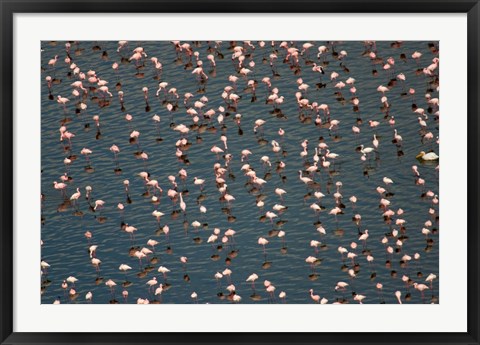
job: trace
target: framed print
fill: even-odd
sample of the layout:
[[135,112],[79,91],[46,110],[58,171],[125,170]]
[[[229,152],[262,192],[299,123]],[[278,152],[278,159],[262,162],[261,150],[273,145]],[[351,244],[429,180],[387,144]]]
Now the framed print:
[[24,2],[2,1],[2,194],[1,343],[200,343],[232,341],[246,343],[286,342],[291,343],[478,343],[477,167],[478,97],[478,1],[408,3],[325,1],[301,2],[167,2]]

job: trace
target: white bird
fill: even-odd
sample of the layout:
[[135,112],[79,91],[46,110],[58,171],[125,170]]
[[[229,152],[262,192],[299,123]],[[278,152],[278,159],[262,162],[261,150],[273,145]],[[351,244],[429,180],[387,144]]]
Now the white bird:
[[131,267],[125,264],[121,264],[119,267],[119,271],[120,270],[124,272],[126,272],[128,270],[132,269]]
[[273,209],[273,210],[277,211],[281,211],[286,209],[286,206],[280,205],[281,204],[276,204],[272,207]]
[[299,177],[302,182],[306,184],[313,182],[314,181],[310,178],[303,176],[303,172],[300,170],[298,171],[300,176]]
[[284,190],[280,188],[277,188],[276,187],[275,192],[278,196],[283,197],[283,193],[284,194],[288,193]]
[[366,296],[362,295],[356,294],[354,298],[354,300],[359,302],[361,305],[364,298],[365,300]]
[[246,280],[246,282],[253,282],[258,279],[258,275],[254,273],[250,275]]
[[415,157],[418,159],[426,160],[427,161],[431,161],[438,160],[439,158],[439,157],[436,153],[432,152],[426,153],[423,151],[422,151]]
[[361,150],[359,151],[363,154],[367,154],[370,153],[374,151],[374,149],[370,147],[364,147],[364,145],[361,145]]
[[93,258],[93,254],[95,253],[97,248],[98,248],[98,245],[91,245],[89,248],[89,254],[90,258]]
[[70,276],[65,280],[68,282],[72,284],[76,284],[74,283],[78,281],[78,279],[72,276]]
[[386,185],[393,184],[393,180],[389,179],[391,178],[385,177],[384,176],[383,181]]
[[163,291],[163,284],[160,284],[158,288],[156,288],[155,293],[155,295],[161,295]]
[[158,272],[165,274],[171,271],[167,268],[163,266],[161,266],[158,268]]
[[154,278],[146,282],[147,286],[148,284],[150,288],[157,284],[158,283],[156,277],[152,277]]
[[396,291],[395,294],[396,297],[399,304],[402,304],[401,297],[401,293],[400,291]]
[[339,281],[335,287],[335,290],[345,290],[346,287],[350,285],[349,284],[345,282],[341,281],[340,282]]

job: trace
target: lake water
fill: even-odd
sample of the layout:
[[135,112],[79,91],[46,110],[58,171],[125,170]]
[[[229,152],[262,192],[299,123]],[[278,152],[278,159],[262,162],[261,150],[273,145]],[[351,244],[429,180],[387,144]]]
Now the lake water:
[[[375,47],[359,42],[311,42],[314,46],[299,57],[298,65],[285,60],[286,50],[268,41],[263,49],[254,41],[255,50],[242,42],[223,42],[215,49],[215,42],[189,42],[193,51],[198,52],[209,80],[191,74],[197,59],[177,51],[171,42],[131,42],[117,53],[118,42],[72,42],[69,55],[81,72],[94,71],[99,78],[106,81],[113,98],[98,91],[99,85],[83,80],[85,110],[77,111],[79,99],[72,95],[72,83],[80,79],[64,60],[67,56],[65,42],[42,42],[41,80],[42,90],[42,259],[51,266],[41,275],[42,303],[86,303],[85,294],[93,292],[92,303],[137,303],[138,298],[165,303],[233,303],[226,286],[233,284],[243,303],[313,303],[309,291],[332,302],[358,303],[354,295],[365,295],[364,303],[398,303],[394,293],[400,290],[403,303],[439,303],[438,277],[431,284],[424,281],[431,272],[438,276],[439,266],[438,206],[426,192],[438,193],[438,161],[425,163],[415,158],[420,151],[438,151],[439,126],[435,107],[428,103],[425,94],[438,98],[435,81],[438,69],[430,77],[421,72],[438,56],[437,43],[421,42],[377,42]],[[172,128],[180,124],[192,126],[192,117],[185,112],[184,95],[187,91],[194,95],[186,104],[190,107],[204,95],[209,99],[202,111],[215,109],[212,121],[204,120],[199,107],[200,121],[187,135],[189,144],[180,160],[176,155],[176,143],[182,136]],[[225,166],[224,154],[217,156],[209,150],[215,145],[223,149],[222,135],[228,136],[228,152],[233,155],[224,177],[228,193],[236,198],[230,205],[220,200],[213,167],[217,162]],[[321,109],[322,126],[315,125],[316,113],[309,109],[299,109],[295,95],[299,90],[298,77],[310,87],[301,97],[329,106],[330,118],[341,121],[331,132]],[[327,144],[331,152],[340,155],[326,168],[321,167],[323,149],[314,178],[305,171],[314,162],[315,148],[320,143]],[[164,189],[158,203],[151,202],[152,190],[147,196],[144,180],[137,174],[145,170]],[[167,196],[170,175],[176,176],[177,192],[183,192],[186,209],[185,215]],[[385,187],[391,211],[404,210],[402,215],[394,215],[390,223],[385,221],[377,186]],[[268,76],[285,101],[276,108],[265,101],[272,93],[261,80]],[[246,78],[238,72],[238,59],[232,60],[234,45],[244,46],[244,66],[252,71]],[[149,238],[158,241],[153,253],[139,262],[134,252],[147,246]],[[262,187],[251,182],[241,169],[246,162],[254,169],[257,177],[267,181]],[[349,84],[339,90],[335,85],[354,77],[359,106],[354,108]],[[221,95],[227,85],[241,97],[237,104],[226,104]],[[161,296],[152,294],[146,283],[154,277],[166,287]],[[374,133],[379,141],[378,150],[361,159],[360,144],[371,148]],[[53,185],[66,171],[69,178],[65,197]],[[287,207],[272,222],[264,216],[276,203]],[[159,82],[168,82],[167,89],[176,88],[180,98],[161,92],[155,97]],[[65,291],[61,283],[69,276],[76,276],[75,295],[69,297],[70,283]],[[137,62],[128,60],[136,47],[143,47],[148,56]],[[167,239],[152,215],[153,210],[163,211],[159,226],[168,225],[170,231]],[[92,245],[98,246],[94,256],[102,261],[98,271],[92,264],[88,249]],[[71,141],[59,139],[62,124],[75,136]],[[388,108],[382,103],[378,85],[387,86]],[[235,230],[235,236],[222,246],[221,238],[228,228]],[[206,242],[216,227],[222,231],[215,245]],[[124,222],[137,228],[134,239],[121,227]],[[305,184],[299,179],[298,170],[315,180],[315,184]],[[340,246],[357,255],[353,261],[337,251]],[[395,128],[404,140],[402,146],[392,143]],[[416,164],[425,186],[419,185],[411,166]],[[215,280],[215,272],[223,272],[228,267],[232,276]],[[120,148],[117,166],[110,148],[114,143]],[[254,290],[246,280],[253,272],[258,275]],[[57,95],[69,98],[65,111],[57,101]],[[414,282],[432,287],[423,294],[414,287]],[[150,57],[157,57],[163,66],[160,74],[156,69]],[[82,195],[75,204],[69,200],[78,187]],[[317,59],[318,46],[326,45],[330,50]],[[241,162],[241,152],[245,148],[252,152],[247,161]],[[414,112],[411,104],[424,109],[428,119]],[[271,296],[264,287],[266,279],[276,288]],[[94,212],[91,206],[100,198],[106,204]],[[272,151],[271,140],[277,141],[282,150],[278,154]],[[337,182],[341,182],[342,201],[336,202]],[[325,74],[312,71],[313,62],[323,66]],[[255,134],[254,122],[259,119],[267,121]],[[257,81],[255,95],[247,85],[248,79]],[[396,60],[389,70],[382,69],[390,56]],[[134,129],[141,133],[136,144],[129,136]],[[220,105],[225,108],[223,125],[218,123]],[[307,157],[302,157],[302,142],[308,138]],[[178,176],[182,167],[189,173],[185,183]],[[369,235],[366,245],[358,238],[367,228]],[[171,270],[165,279],[158,269],[161,265]],[[336,216],[328,214],[339,204],[343,213]],[[194,176],[205,180],[204,188],[194,184]],[[89,163],[81,153],[82,148],[90,148]],[[261,237],[268,239],[265,252],[257,240]],[[125,263],[132,268],[125,275],[118,267]],[[113,293],[105,283],[110,279],[117,284]],[[418,62],[410,57],[416,50],[423,54]],[[310,206],[315,202],[323,210],[317,215]],[[216,67],[211,67],[207,54],[215,55]],[[269,55],[276,51],[278,56],[271,68]],[[56,54],[59,58],[54,68],[47,64]],[[282,199],[274,192],[277,187],[287,192]],[[350,284],[345,290],[335,288],[340,281]],[[356,214],[362,215],[359,227],[351,218]],[[267,155],[273,166],[264,165],[260,159]],[[310,255],[317,259],[313,267],[305,261]],[[286,42],[302,51],[302,42]],[[48,75],[54,79],[50,91],[45,79]],[[127,179],[130,183],[128,197],[122,182]],[[310,244],[312,239],[321,242],[316,251]],[[123,110],[118,95],[120,88],[124,93]],[[148,109],[145,101],[143,87],[148,87]],[[419,125],[418,116],[427,122],[426,130]],[[92,188],[89,201],[85,198],[87,185]],[[315,190],[325,195],[319,202],[314,195]],[[149,154],[146,162],[139,157],[140,151]],[[369,126],[369,120],[380,122],[376,129]],[[152,118],[156,113],[161,119],[158,127]],[[236,114],[242,114],[239,127],[234,120]],[[360,127],[360,135],[353,134],[352,126]],[[433,141],[422,137],[428,132],[433,133]],[[66,169],[64,162],[66,156],[73,160]],[[286,164],[285,169],[276,169],[280,160]],[[228,80],[231,75],[239,77],[235,84]],[[382,180],[389,177],[394,183],[388,186]],[[355,206],[348,200],[352,196],[358,197]],[[405,81],[395,79],[399,73],[404,73]],[[263,210],[256,206],[259,199],[264,201]],[[327,235],[316,231],[321,223]],[[422,233],[423,227],[432,231],[427,237]],[[331,82],[331,72],[336,72],[340,75]],[[129,291],[128,300],[121,297],[124,290]],[[202,223],[197,230],[191,224],[195,221]],[[89,241],[84,234],[88,231],[94,234]],[[414,97],[408,94],[410,87],[416,90]],[[405,220],[403,227],[396,224],[397,219]],[[199,205],[206,207],[206,215],[200,212]],[[120,202],[124,205],[123,213],[116,207]],[[188,257],[188,264],[180,262],[182,256]],[[376,51],[376,60],[369,56],[370,51]],[[285,130],[285,136],[278,135],[279,127]],[[166,107],[169,103],[175,106],[171,113]],[[92,118],[99,115],[99,128]],[[118,63],[118,71],[111,68],[114,61]],[[277,237],[280,229],[286,234],[283,238]],[[286,299],[278,298],[281,291],[286,293]],[[124,119],[128,113],[134,118],[130,121]],[[389,124],[392,115],[395,121],[394,127]],[[386,253],[389,245],[394,253]]]

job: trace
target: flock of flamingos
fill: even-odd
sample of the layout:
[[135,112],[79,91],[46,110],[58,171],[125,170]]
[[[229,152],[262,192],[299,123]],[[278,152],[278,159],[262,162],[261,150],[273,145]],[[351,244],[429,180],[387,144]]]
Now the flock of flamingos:
[[[48,57],[43,67],[43,87],[48,88],[49,103],[57,103],[58,130],[55,143],[42,141],[42,145],[57,145],[63,156],[58,165],[58,179],[42,184],[42,206],[48,196],[61,203],[61,209],[80,218],[93,217],[99,222],[109,222],[104,211],[113,210],[120,215],[119,236],[128,237],[130,242],[122,261],[115,263],[120,276],[99,278],[90,289],[77,287],[83,278],[74,273],[59,280],[49,281],[56,267],[44,256],[41,261],[41,292],[54,288],[60,291],[52,303],[116,303],[159,304],[174,286],[168,277],[180,273],[188,285],[189,254],[178,255],[183,272],[175,272],[162,263],[163,247],[172,248],[170,224],[180,221],[198,246],[212,247],[212,261],[225,256],[224,270],[212,269],[208,276],[217,291],[211,299],[196,291],[188,291],[184,303],[214,303],[219,300],[240,303],[244,300],[273,303],[288,303],[289,289],[261,277],[269,269],[268,250],[272,242],[280,243],[286,256],[289,231],[295,231],[295,224],[287,223],[282,216],[291,204],[304,204],[305,214],[313,219],[313,227],[305,241],[311,248],[311,255],[300,259],[310,268],[311,289],[305,289],[305,302],[323,304],[409,302],[413,294],[424,303],[439,303],[434,291],[438,272],[424,272],[410,267],[421,267],[423,253],[408,251],[408,232],[421,232],[426,245],[433,246],[438,232],[438,181],[427,181],[423,173],[426,169],[435,170],[438,179],[438,137],[432,129],[439,124],[439,68],[438,45],[424,44],[429,53],[413,51],[397,56],[384,56],[375,41],[357,42],[365,49],[361,60],[377,74],[379,82],[375,89],[365,91],[356,83],[355,68],[349,69],[349,52],[336,47],[336,42],[245,41],[169,42],[168,47],[177,59],[172,63],[131,42],[118,40],[117,50],[108,56],[117,80],[105,80],[101,72],[90,69],[73,51],[80,42],[62,42],[64,54]],[[392,176],[374,176],[379,187],[371,191],[378,200],[378,208],[372,210],[386,224],[384,229],[369,229],[356,209],[365,196],[351,194],[334,170],[340,159],[356,160],[366,165],[380,158],[384,146],[394,146],[399,157],[404,154],[402,137],[396,123],[407,121],[418,122],[418,136],[423,148],[413,155],[418,163],[411,166],[411,183],[417,185],[428,206],[421,210],[424,223],[421,228],[408,228],[408,214],[395,204],[394,188],[401,188]],[[71,131],[72,124],[81,122],[83,127],[97,130],[97,141],[110,125],[94,109],[115,108],[129,135],[101,145],[111,158],[111,176],[121,176],[122,200],[97,199],[91,185],[78,185],[72,167],[81,165],[85,174],[95,174],[97,144],[81,147],[75,142],[83,133]],[[270,229],[251,236],[264,260],[258,270],[240,274],[236,259],[244,253],[235,240],[245,229],[235,227],[235,219],[230,210],[235,207],[238,194],[231,191],[232,173],[244,184],[250,198],[251,214]],[[328,295],[317,290],[313,283],[321,273],[321,261],[329,236],[342,236],[343,230],[356,232],[357,240],[328,250],[332,258],[341,264],[344,278],[324,290],[332,291]],[[143,149],[145,134],[135,126],[139,121],[148,122],[160,150],[170,157],[168,164],[179,164],[178,172],[163,180],[155,176],[148,169],[152,154]],[[125,213],[135,192],[131,186],[133,180],[142,182],[143,203],[150,207],[151,229],[139,228]],[[94,231],[84,232],[85,260],[100,277],[106,249],[97,243]],[[400,275],[403,284],[395,291],[384,292],[382,282],[371,267],[375,264],[390,266],[395,263],[406,269]],[[284,147],[290,133],[281,121],[294,121],[297,125],[317,128],[317,136],[296,142],[297,152],[287,152]],[[194,175],[190,172],[198,161],[187,152],[201,143],[201,135],[217,137],[217,144],[203,148],[209,169]],[[218,206],[227,216],[229,227],[222,228],[213,224],[205,225],[211,211],[202,201],[208,196],[218,198]],[[374,95],[383,113],[381,119],[360,112],[364,94]],[[409,86],[409,79],[395,67],[406,62],[425,83],[425,90],[416,90]],[[407,116],[397,116],[389,99],[394,92],[411,101],[411,109],[406,109]],[[141,80],[148,70],[155,78],[144,78],[144,88],[126,90],[122,83],[122,74],[133,74]],[[120,158],[133,148],[138,172],[133,176],[125,176]],[[357,277],[366,273],[372,281],[377,292],[368,294],[353,288]],[[340,141],[351,140],[352,156],[347,158],[335,153],[335,144]],[[143,96],[145,106],[135,110],[127,105],[133,92]],[[281,78],[291,78],[296,84],[296,92],[284,92],[278,84]],[[258,141],[240,146],[232,139],[249,131]],[[212,79],[224,82],[223,92],[210,95],[206,90]],[[178,66],[183,70],[178,79],[164,80],[165,70]],[[331,102],[349,103],[347,115],[332,111]],[[308,197],[303,200],[290,200],[293,189],[303,189]],[[229,63],[230,75],[216,74],[216,65]],[[58,94],[58,84],[70,83],[70,94]],[[97,297],[93,287],[108,289],[108,299]],[[377,135],[377,128],[390,127],[391,138]],[[92,49],[102,58],[108,57],[98,41]],[[350,229],[339,229],[338,221],[351,217]],[[371,241],[382,242],[382,251],[375,252],[368,246]],[[177,86],[183,79],[190,80],[194,88],[187,90]],[[258,74],[258,64],[268,65],[271,72],[267,75]],[[142,295],[129,293],[133,284],[144,286]],[[290,170],[297,174],[296,181],[286,181],[284,172]],[[250,104],[261,104],[265,110],[257,113],[248,110]],[[304,80],[307,75],[314,74],[318,83],[309,85]],[[297,110],[287,120],[284,111],[287,105]],[[279,65],[288,66],[292,73],[279,75]],[[137,237],[141,233],[150,233],[148,241],[140,243]],[[258,154],[258,146],[269,147],[270,155]],[[174,141],[166,142],[160,137],[173,132]],[[325,189],[326,178],[334,179],[331,188]],[[347,125],[346,117],[356,119],[354,126]],[[42,223],[49,222],[42,212]],[[336,226],[326,227],[327,220]],[[129,282],[134,274],[139,278]]]

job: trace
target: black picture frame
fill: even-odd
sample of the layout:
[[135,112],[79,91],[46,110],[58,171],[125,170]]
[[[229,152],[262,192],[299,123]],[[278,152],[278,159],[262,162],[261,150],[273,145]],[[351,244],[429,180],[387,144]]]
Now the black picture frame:
[[[478,291],[480,278],[478,250],[480,246],[478,228],[480,214],[477,210],[480,191],[478,182],[479,164],[478,136],[480,132],[478,100],[480,87],[479,60],[479,24],[480,6],[478,0],[445,0],[429,1],[397,0],[393,1],[377,0],[359,1],[347,0],[323,1],[319,0],[275,1],[204,0],[200,1],[146,0],[141,1],[125,0],[84,0],[80,1],[52,0],[27,1],[11,0],[0,0],[1,24],[1,71],[0,100],[2,112],[1,116],[0,185],[0,218],[1,222],[0,239],[1,250],[0,279],[0,344],[53,344],[57,343],[94,344],[118,343],[125,344],[182,344],[231,342],[239,344],[296,343],[353,344],[382,343],[409,344],[479,344],[479,324],[480,320]],[[72,12],[95,13],[142,13],[163,12],[220,13],[224,12],[249,13],[253,11],[266,13],[279,12],[300,13],[304,12],[343,13],[468,13],[468,29],[468,158],[468,194],[464,201],[468,206],[468,274],[467,281],[468,299],[467,332],[463,333],[259,333],[232,333],[222,336],[209,333],[27,333],[13,332],[13,210],[13,181],[15,177],[13,169],[13,42],[13,17],[15,13],[67,13]]]

